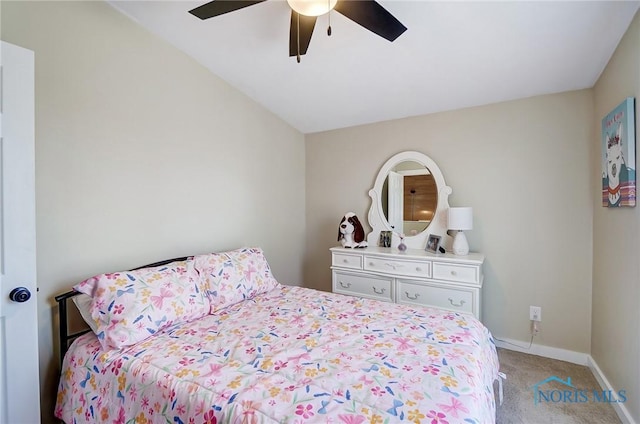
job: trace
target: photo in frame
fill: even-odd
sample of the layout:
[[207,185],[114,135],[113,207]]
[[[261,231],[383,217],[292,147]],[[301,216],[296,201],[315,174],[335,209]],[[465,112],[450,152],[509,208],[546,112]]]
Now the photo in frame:
[[628,206],[632,207],[636,205],[636,174],[635,151],[635,121],[634,98],[628,97],[602,119],[601,131],[602,143],[602,207],[619,207]]
[[392,235],[392,231],[380,231],[379,240],[379,246],[382,247],[391,247]]
[[441,241],[441,236],[431,234],[428,236],[427,243],[425,249],[428,252],[434,253],[435,254],[439,252],[440,245]]

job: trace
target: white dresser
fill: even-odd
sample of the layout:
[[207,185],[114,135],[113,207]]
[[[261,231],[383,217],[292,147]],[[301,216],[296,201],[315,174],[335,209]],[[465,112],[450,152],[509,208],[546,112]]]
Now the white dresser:
[[402,252],[395,248],[371,247],[356,249],[336,247],[330,249],[332,254],[332,292],[363,297],[398,303],[432,306],[459,312],[471,313],[481,319],[481,290],[483,282],[483,272],[484,254],[472,253],[466,256],[457,256],[449,253],[436,255],[419,249],[412,249]]

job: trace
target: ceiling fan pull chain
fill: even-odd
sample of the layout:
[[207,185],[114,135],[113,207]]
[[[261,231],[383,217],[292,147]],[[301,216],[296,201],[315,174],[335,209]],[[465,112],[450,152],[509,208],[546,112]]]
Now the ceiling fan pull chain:
[[297,63],[300,63],[301,59],[300,54],[300,14],[298,13],[296,13],[297,19]]
[[329,0],[327,0],[329,10],[328,13],[328,22],[327,35],[330,36],[331,36],[332,32],[331,23],[331,1]]

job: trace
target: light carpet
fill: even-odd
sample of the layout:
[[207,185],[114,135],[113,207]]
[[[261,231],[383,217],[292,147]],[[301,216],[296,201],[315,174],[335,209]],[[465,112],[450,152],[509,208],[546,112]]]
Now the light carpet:
[[[501,371],[508,377],[504,384],[504,397],[503,404],[497,406],[497,424],[612,424],[621,422],[611,404],[594,400],[593,389],[602,394],[602,390],[589,368],[571,363],[498,348]],[[573,396],[574,402],[558,402],[560,393],[556,392],[555,396],[547,397],[553,401],[548,401],[543,398],[535,405],[534,398],[534,385],[554,375],[565,382],[570,377],[573,389],[553,380],[538,387],[544,391],[585,391],[583,396]],[[575,402],[576,398],[582,402]]]

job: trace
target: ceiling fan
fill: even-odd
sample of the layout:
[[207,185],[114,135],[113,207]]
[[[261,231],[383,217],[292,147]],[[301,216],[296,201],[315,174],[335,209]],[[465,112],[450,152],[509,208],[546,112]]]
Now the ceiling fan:
[[[289,49],[289,57],[296,56],[299,63],[300,56],[306,54],[316,22],[318,16],[328,13],[332,10],[336,11],[367,29],[392,42],[408,29],[385,9],[374,0],[287,0],[291,9],[291,15]],[[266,0],[214,0],[188,11],[193,15],[203,20],[231,12],[260,3]],[[330,23],[327,30],[328,35],[332,35]]]

